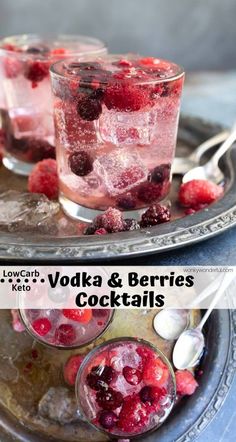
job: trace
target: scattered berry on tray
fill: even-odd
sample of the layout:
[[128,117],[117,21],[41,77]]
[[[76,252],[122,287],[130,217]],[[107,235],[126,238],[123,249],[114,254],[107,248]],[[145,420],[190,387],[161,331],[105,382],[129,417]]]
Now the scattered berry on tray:
[[193,375],[190,371],[186,370],[179,370],[175,372],[176,382],[177,393],[181,396],[188,395],[192,395],[195,391],[198,386],[198,384]]
[[65,382],[70,385],[72,386],[75,385],[75,384],[77,373],[84,358],[85,357],[79,354],[77,355],[73,355],[70,357],[69,358],[64,366],[63,373]]
[[164,223],[169,221],[171,217],[170,210],[170,209],[165,206],[158,204],[154,204],[150,207],[149,207],[147,211],[142,215],[140,225],[142,227],[150,227],[159,224]]
[[179,192],[179,201],[181,205],[185,207],[196,208],[203,204],[209,205],[218,199],[223,195],[223,188],[216,184],[207,180],[192,180],[188,182],[181,185]]
[[56,160],[52,159],[47,159],[39,162],[35,165],[28,179],[28,188],[29,192],[36,193],[42,193],[46,195],[50,199],[56,199],[58,196],[58,182],[57,167]]

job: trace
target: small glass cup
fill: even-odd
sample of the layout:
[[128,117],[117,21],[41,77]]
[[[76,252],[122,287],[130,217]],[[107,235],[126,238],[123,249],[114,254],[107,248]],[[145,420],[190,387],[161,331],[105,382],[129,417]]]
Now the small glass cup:
[[77,374],[76,385],[76,394],[79,410],[86,420],[97,429],[117,438],[128,438],[143,435],[155,430],[165,421],[173,406],[176,396],[176,389],[175,376],[171,364],[162,352],[147,341],[140,339],[125,337],[111,340],[104,343],[93,349],[85,358]]
[[34,339],[41,343],[51,347],[55,347],[59,349],[67,349],[80,348],[89,344],[103,335],[113,320],[114,310],[110,309],[74,309],[74,319],[73,317],[72,310],[48,309],[20,309],[19,312],[21,318],[27,330]]
[[129,211],[126,216],[139,217],[139,210],[165,198],[169,191],[171,180],[171,167],[175,152],[180,103],[184,74],[182,68],[171,62],[153,58],[144,58],[137,55],[108,55],[93,61],[82,62],[76,58],[56,63],[50,68],[54,101],[54,115],[58,166],[60,185],[60,201],[63,209],[71,217],[91,221],[101,210],[105,210],[109,207],[115,207],[123,211]]
[[106,53],[106,48],[101,41],[88,37],[72,35],[60,35],[53,37],[45,37],[33,34],[8,37],[0,41],[0,76],[5,97],[7,114],[3,118],[3,129],[7,135],[3,163],[7,168],[18,174],[28,175],[36,162],[46,158],[55,158],[54,129],[52,110],[51,87],[50,83],[49,70],[50,65],[56,61],[74,55],[81,58],[88,54],[93,57]]

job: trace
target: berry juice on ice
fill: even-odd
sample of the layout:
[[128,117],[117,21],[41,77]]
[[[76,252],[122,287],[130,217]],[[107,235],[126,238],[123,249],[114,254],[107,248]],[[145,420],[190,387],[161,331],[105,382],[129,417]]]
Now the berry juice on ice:
[[19,174],[28,175],[34,163],[47,158],[55,158],[54,127],[52,113],[51,89],[49,71],[50,65],[57,60],[74,55],[79,57],[88,54],[97,56],[106,52],[105,46],[98,40],[80,36],[58,36],[54,38],[46,38],[36,35],[20,35],[6,38],[0,41],[0,76],[3,88],[6,111],[3,116],[2,128],[6,135],[5,152],[3,163],[9,169]]
[[99,210],[105,210],[109,207],[114,207],[124,211],[131,211],[135,212],[165,198],[169,191],[171,180],[171,167],[175,152],[180,103],[184,74],[180,67],[170,62],[154,58],[144,58],[129,55],[115,56],[109,55],[93,61],[82,62],[76,59],[61,61],[52,66],[51,73],[54,102],[54,115],[56,131],[56,144],[60,186],[60,201],[65,212],[71,216],[89,221],[97,215]]

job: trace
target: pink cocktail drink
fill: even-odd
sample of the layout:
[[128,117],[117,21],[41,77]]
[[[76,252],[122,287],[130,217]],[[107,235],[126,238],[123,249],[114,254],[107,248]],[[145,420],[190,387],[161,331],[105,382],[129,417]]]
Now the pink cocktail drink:
[[94,61],[81,62],[75,59],[59,62],[52,66],[51,72],[54,101],[54,112],[56,132],[56,144],[60,186],[60,200],[65,212],[72,216],[89,220],[95,216],[99,210],[105,210],[109,207],[115,207],[121,210],[136,211],[165,198],[169,191],[171,180],[171,167],[175,152],[178,121],[184,73],[180,67],[170,62],[158,59],[127,55],[119,56],[108,55]]
[[28,309],[21,309],[20,313],[22,320],[28,331],[35,339],[49,346],[60,348],[77,348],[85,346],[101,336],[106,330],[112,320],[113,313],[112,309]]
[[170,364],[165,356],[156,348],[146,341],[130,338],[118,338],[105,343],[91,351],[84,360],[78,372],[76,384],[76,393],[80,411],[90,424],[112,436],[128,438],[146,433],[155,429],[161,425],[169,414],[174,404],[176,392],[174,373]]
[[5,148],[4,165],[19,174],[26,175],[30,172],[34,163],[46,158],[55,158],[54,128],[52,110],[51,89],[49,71],[50,65],[60,59],[74,55],[79,57],[87,54],[91,57],[106,53],[106,48],[100,40],[79,36],[60,36],[53,38],[46,38],[36,35],[24,35],[5,38],[0,43],[0,75],[6,103],[7,113],[4,117],[3,125],[7,136]]

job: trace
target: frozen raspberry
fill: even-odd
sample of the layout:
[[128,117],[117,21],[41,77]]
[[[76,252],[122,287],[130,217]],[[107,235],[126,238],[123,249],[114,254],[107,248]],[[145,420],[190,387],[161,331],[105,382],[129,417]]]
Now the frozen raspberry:
[[89,154],[85,151],[77,151],[79,152],[74,152],[70,154],[69,159],[68,159],[71,170],[75,175],[80,176],[85,176],[89,174],[93,169],[93,163],[92,159]]
[[161,387],[168,381],[169,376],[169,372],[168,368],[162,361],[159,357],[153,357],[148,360],[144,366],[143,373],[143,380],[146,385]]
[[106,365],[104,366],[94,366],[90,372],[87,376],[86,380],[89,387],[95,390],[99,390],[107,387],[115,377],[116,376],[115,372],[112,367]]
[[89,121],[93,121],[98,119],[102,112],[102,105],[100,101],[100,100],[92,98],[89,96],[80,100],[77,106],[77,111],[80,117],[84,120]]
[[114,208],[108,208],[102,215],[98,215],[95,219],[93,224],[97,226],[97,228],[101,228],[100,227],[104,228],[107,232],[111,233],[118,232],[122,231],[124,226],[124,219],[122,213],[118,210]]
[[49,68],[48,63],[40,61],[29,61],[26,65],[25,71],[24,74],[25,78],[32,82],[32,86],[33,88],[37,87],[38,83],[39,82],[43,81],[49,74]]
[[194,208],[200,204],[209,204],[213,202],[222,196],[223,192],[223,188],[207,180],[192,180],[188,182],[181,185],[179,192],[179,200],[182,206]]
[[140,229],[140,226],[138,222],[134,219],[125,219],[124,224],[124,229],[122,230],[127,231],[131,231]]
[[154,168],[149,177],[149,180],[154,183],[161,183],[164,181],[169,179],[170,175],[170,171],[171,167],[170,164],[163,164],[159,166],[158,166],[155,168]]
[[129,195],[123,196],[125,197],[120,197],[117,201],[117,207],[121,208],[119,209],[129,210],[134,209],[136,205],[136,200],[133,196],[128,194]]
[[102,228],[99,228],[101,229],[97,229],[95,232],[95,235],[103,235],[107,234],[107,233],[106,229]]
[[72,355],[67,361],[64,367],[63,371],[64,379],[66,383],[72,386],[75,385],[75,384],[77,373],[84,358],[82,355]]
[[149,421],[149,417],[148,412],[145,405],[140,401],[139,395],[133,395],[135,396],[130,396],[125,399],[119,415],[119,420],[117,424],[120,430],[126,433],[137,433],[142,432],[147,425]]
[[136,351],[141,358],[142,360],[140,367],[140,369],[144,369],[143,368],[147,361],[153,357],[153,352],[148,348],[144,346],[139,346],[136,350]]
[[42,161],[42,160],[50,158],[55,159],[56,157],[55,147],[53,146],[45,140],[41,139],[37,139],[32,137],[24,137],[19,140],[24,144],[25,148],[28,152],[28,160],[31,162],[35,162]]
[[142,378],[142,373],[141,371],[131,367],[127,366],[126,365],[123,369],[123,375],[125,379],[129,384],[133,385],[137,385],[141,382]]
[[113,388],[109,388],[106,390],[99,390],[96,395],[96,399],[97,403],[102,409],[107,410],[114,410],[118,408],[122,405],[123,401],[123,397],[121,393],[112,389]]
[[32,327],[36,333],[40,336],[44,336],[50,332],[52,326],[51,323],[48,318],[38,318],[32,323]]
[[149,97],[145,89],[132,84],[131,82],[123,82],[119,83],[110,84],[106,89],[104,99],[105,104],[109,110],[114,109],[118,111],[125,112],[130,112],[137,111],[143,108],[149,104]]
[[29,192],[36,193],[41,193],[45,194],[48,198],[52,199],[56,199],[58,195],[58,181],[57,168],[56,161],[52,159],[47,159],[37,163],[33,169],[28,179],[28,188]]
[[78,308],[76,309],[63,309],[62,312],[65,317],[74,321],[81,323],[89,323],[92,318],[92,310],[90,309],[82,309]]
[[140,222],[140,226],[143,227],[150,227],[159,224],[164,223],[169,221],[171,217],[170,210],[166,207],[158,204],[154,204],[143,214]]
[[76,339],[76,334],[75,329],[72,325],[68,324],[61,324],[56,330],[55,335],[55,339],[56,343],[64,345],[73,345]]
[[118,419],[116,414],[114,412],[110,411],[102,411],[99,416],[99,420],[98,420],[101,426],[106,429],[112,429],[115,425]]
[[187,395],[192,395],[195,391],[198,386],[198,384],[194,377],[192,373],[187,370],[180,371],[179,369],[175,374],[176,380],[177,393],[182,396]]
[[11,79],[15,78],[20,74],[22,67],[21,62],[13,58],[5,58],[3,62],[4,64],[4,69],[6,77]]
[[159,199],[160,199],[162,192],[162,186],[161,184],[145,183],[141,185],[140,186],[138,192],[138,198],[142,201],[146,203],[150,203],[158,200]]

